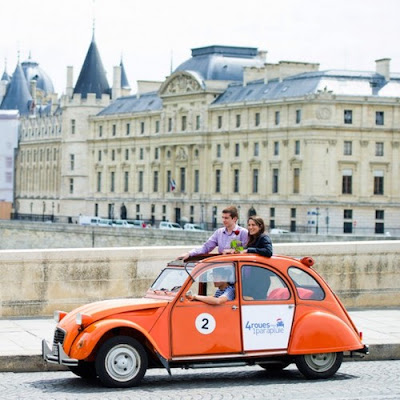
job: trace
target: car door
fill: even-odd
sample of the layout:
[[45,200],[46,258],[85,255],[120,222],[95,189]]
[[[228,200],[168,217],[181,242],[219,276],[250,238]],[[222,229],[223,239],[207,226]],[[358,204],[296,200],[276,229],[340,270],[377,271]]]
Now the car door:
[[283,278],[276,272],[265,266],[243,263],[240,268],[240,275],[242,292],[241,295],[241,312],[242,316],[241,329],[243,337],[243,348],[244,352],[251,351],[287,350],[288,346],[295,308],[295,304],[294,297]]
[[195,281],[187,287],[184,293],[176,303],[171,313],[171,348],[173,358],[187,356],[219,354],[237,353],[241,352],[242,345],[241,340],[239,302],[237,293],[234,300],[229,300],[221,305],[209,305],[197,300],[191,302],[184,296],[188,289],[194,294],[207,295],[213,296],[215,292],[213,277],[219,268],[224,268],[231,271],[229,282],[236,290],[236,272],[234,263],[215,263],[204,268],[194,277]]

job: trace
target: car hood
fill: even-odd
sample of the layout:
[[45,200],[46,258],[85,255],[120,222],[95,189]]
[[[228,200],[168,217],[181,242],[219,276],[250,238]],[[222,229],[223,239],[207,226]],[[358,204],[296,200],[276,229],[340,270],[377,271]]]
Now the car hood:
[[106,318],[111,315],[119,314],[123,313],[148,309],[164,307],[168,304],[168,300],[161,300],[142,298],[137,299],[118,299],[106,300],[87,304],[76,309],[67,314],[60,322],[59,326],[68,325],[72,322],[75,323],[75,318],[78,313],[89,315],[95,321]]

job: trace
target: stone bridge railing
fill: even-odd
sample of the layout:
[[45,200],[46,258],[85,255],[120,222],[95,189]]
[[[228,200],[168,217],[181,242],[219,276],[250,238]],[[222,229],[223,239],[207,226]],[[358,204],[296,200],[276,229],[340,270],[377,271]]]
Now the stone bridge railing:
[[[50,316],[56,308],[68,311],[79,305],[96,300],[120,297],[141,297],[166,263],[189,248],[178,246],[154,247],[94,248],[29,250],[0,250],[0,317],[21,316]],[[325,279],[348,307],[379,307],[400,306],[400,240],[381,241],[279,244],[274,244],[274,253],[300,257],[310,254],[315,260],[315,268]]]

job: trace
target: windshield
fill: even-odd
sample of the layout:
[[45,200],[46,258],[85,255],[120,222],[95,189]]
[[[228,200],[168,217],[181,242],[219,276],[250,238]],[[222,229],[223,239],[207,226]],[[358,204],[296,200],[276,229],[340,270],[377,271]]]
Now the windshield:
[[[183,284],[188,277],[188,273],[182,268],[165,268],[161,273],[150,288],[155,291],[157,290],[173,292],[178,290]],[[194,267],[187,267],[189,273]]]

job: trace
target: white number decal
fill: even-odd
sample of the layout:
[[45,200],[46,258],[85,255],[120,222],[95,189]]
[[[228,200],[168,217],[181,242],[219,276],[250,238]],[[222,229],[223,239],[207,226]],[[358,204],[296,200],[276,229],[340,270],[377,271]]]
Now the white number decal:
[[195,322],[196,329],[202,334],[206,334],[204,335],[210,334],[214,331],[216,326],[216,322],[214,318],[211,314],[205,313],[201,313],[203,314],[198,315]]

